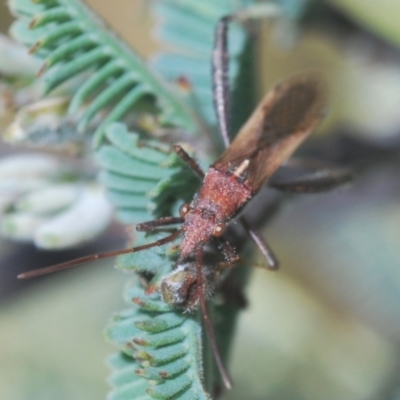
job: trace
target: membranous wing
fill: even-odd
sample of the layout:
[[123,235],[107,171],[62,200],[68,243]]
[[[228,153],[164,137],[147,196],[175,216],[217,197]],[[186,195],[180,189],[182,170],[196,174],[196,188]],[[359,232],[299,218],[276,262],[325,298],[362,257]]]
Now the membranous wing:
[[241,129],[234,141],[221,157],[214,163],[213,167],[219,170],[229,171],[242,178],[246,184],[250,186],[253,191],[257,191],[278,167],[287,160],[300,144],[314,129],[322,117],[324,109],[324,102],[321,84],[318,78],[309,74],[297,75],[278,85],[266,95],[249,119]]

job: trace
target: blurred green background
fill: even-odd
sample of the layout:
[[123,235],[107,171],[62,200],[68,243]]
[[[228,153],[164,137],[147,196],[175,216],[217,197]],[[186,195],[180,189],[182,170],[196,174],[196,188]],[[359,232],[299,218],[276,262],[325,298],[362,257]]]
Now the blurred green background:
[[[282,269],[276,274],[255,267],[248,292],[249,307],[241,316],[233,350],[231,368],[235,386],[225,399],[274,400],[294,399],[315,400],[400,399],[400,229],[400,182],[398,178],[400,162],[400,44],[400,1],[331,0],[321,19],[314,17],[313,23],[298,37],[295,47],[284,49],[276,44],[271,24],[263,23],[259,49],[263,91],[289,74],[308,68],[320,69],[326,75],[330,89],[330,114],[319,133],[321,139],[331,144],[325,152],[329,160],[362,165],[360,176],[350,187],[322,195],[292,196],[264,232],[281,261]],[[110,261],[30,282],[17,282],[14,278],[28,263],[40,267],[54,262],[54,254],[41,253],[29,246],[1,240],[0,321],[0,398],[10,400],[35,399],[103,399],[107,391],[105,359],[113,349],[104,342],[101,333],[112,312],[122,308],[121,290],[127,277],[110,268]],[[121,0],[115,2],[92,0],[88,3],[103,16],[114,29],[145,57],[158,47],[150,35],[151,21],[142,0]],[[123,247],[124,229],[116,224],[95,245],[55,255],[64,260],[101,249]],[[6,33],[10,20],[5,1],[0,1],[0,30]],[[12,150],[8,146],[2,146],[2,155]]]

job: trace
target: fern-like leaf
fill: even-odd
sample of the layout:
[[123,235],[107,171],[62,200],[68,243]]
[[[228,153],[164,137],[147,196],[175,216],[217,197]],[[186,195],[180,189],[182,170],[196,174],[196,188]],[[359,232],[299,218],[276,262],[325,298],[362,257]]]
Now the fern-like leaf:
[[[163,301],[157,289],[163,276],[172,269],[173,262],[171,258],[175,251],[176,242],[163,249],[154,249],[148,263],[144,264],[144,259],[140,252],[118,258],[117,266],[126,271],[135,271],[146,276],[154,275],[146,291],[140,283],[134,283],[125,290],[125,298],[127,302],[136,304],[137,308],[128,309],[116,315],[106,331],[106,336],[115,343],[123,347],[123,352],[113,356],[110,360],[110,366],[114,369],[110,381],[113,388],[109,398],[114,400],[127,399],[147,398],[144,394],[146,389],[147,396],[157,399],[168,399],[173,398],[177,400],[192,399],[210,399],[203,388],[202,363],[201,330],[195,316],[184,315],[175,311]],[[147,385],[142,384],[147,380]]]
[[[172,45],[172,49],[167,52],[157,54],[153,60],[154,67],[167,79],[174,81],[183,75],[190,81],[195,99],[196,108],[209,124],[214,125],[216,120],[212,101],[210,65],[213,42],[214,29],[219,18],[255,3],[255,0],[240,0],[236,2],[221,0],[217,2],[211,0],[193,1],[169,0],[167,1],[155,1],[153,9],[155,17],[159,21],[156,30],[157,35],[162,42],[168,45]],[[245,45],[245,34],[242,27],[238,25],[232,25],[229,32],[231,61],[230,66],[230,75],[231,83],[234,83],[239,73],[240,65],[238,58],[242,53]]]
[[[136,307],[123,311],[115,316],[107,331],[106,335],[109,339],[123,348],[123,354],[113,356],[110,362],[113,372],[110,381],[113,388],[109,398],[117,400],[121,399],[146,398],[145,393],[152,398],[163,399],[209,399],[208,395],[203,387],[203,378],[201,328],[197,314],[190,316],[172,308],[162,300],[159,289],[160,283],[167,274],[172,271],[179,241],[177,240],[171,244],[146,251],[134,253],[118,257],[116,267],[127,272],[136,272],[147,278],[153,276],[146,289],[137,282],[125,290],[125,300]],[[175,215],[178,204],[191,198],[200,182],[173,152],[158,143],[141,138],[138,133],[129,133],[123,125],[113,123],[105,130],[109,144],[102,146],[98,152],[98,159],[104,170],[101,175],[101,180],[107,187],[109,195],[117,207],[117,213],[123,221],[132,221],[145,220],[151,218],[146,202],[151,199],[153,211]],[[155,240],[154,235],[147,239],[141,235],[135,237],[135,245]],[[157,204],[163,204],[163,210],[157,210]],[[130,375],[133,371],[137,375]],[[148,384],[142,384],[147,380]]]
[[44,58],[45,62],[40,72],[44,74],[46,92],[49,92],[63,83],[85,72],[91,74],[73,96],[69,111],[73,115],[89,98],[92,102],[86,109],[78,127],[82,131],[86,129],[94,117],[101,111],[110,110],[97,129],[94,143],[99,144],[103,138],[104,129],[109,122],[121,120],[132,108],[138,109],[141,105],[150,103],[151,111],[158,114],[160,125],[178,126],[191,133],[196,131],[195,122],[189,110],[182,101],[172,94],[163,81],[156,76],[137,55],[116,36],[106,29],[105,24],[87,7],[78,0],[37,0],[35,4],[25,0],[10,0],[11,11],[19,18],[13,25],[11,31],[16,38],[31,48],[31,51]]
[[176,211],[179,203],[190,200],[199,183],[198,179],[185,167],[179,157],[172,153],[170,146],[161,146],[158,142],[140,139],[139,133],[129,133],[124,125],[119,123],[113,123],[106,128],[105,135],[109,143],[102,146],[97,153],[97,158],[102,168],[100,179],[107,189],[109,198],[116,208],[117,216],[122,223],[136,223],[154,218],[154,216],[171,215]]

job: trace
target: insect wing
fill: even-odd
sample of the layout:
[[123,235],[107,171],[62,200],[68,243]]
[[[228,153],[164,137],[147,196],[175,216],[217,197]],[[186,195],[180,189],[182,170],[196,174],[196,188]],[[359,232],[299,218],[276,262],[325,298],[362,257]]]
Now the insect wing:
[[287,160],[296,149],[311,133],[322,118],[324,106],[321,82],[316,78],[308,74],[301,74],[293,77],[278,85],[266,95],[249,119],[241,129],[234,141],[221,157],[212,166],[217,169],[229,171],[243,178],[253,191],[257,191],[260,187],[283,162]]

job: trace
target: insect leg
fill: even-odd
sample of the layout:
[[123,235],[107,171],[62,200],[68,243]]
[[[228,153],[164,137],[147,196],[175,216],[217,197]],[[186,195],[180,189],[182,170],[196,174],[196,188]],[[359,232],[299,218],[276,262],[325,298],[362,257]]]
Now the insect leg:
[[234,249],[231,245],[227,240],[223,238],[219,238],[219,248],[220,248],[225,259],[225,262],[219,263],[220,268],[227,268],[233,266],[240,258],[236,253]]
[[244,217],[241,217],[239,220],[251,238],[258,247],[265,258],[267,262],[269,269],[273,270],[277,270],[279,267],[279,262],[276,257],[263,238],[257,233],[252,229]]
[[193,171],[200,179],[203,179],[205,175],[201,168],[195,159],[192,158],[180,145],[174,144],[173,147],[174,150],[177,154]]
[[230,94],[228,70],[229,66],[228,39],[228,26],[232,17],[229,15],[221,18],[217,24],[214,36],[214,45],[212,55],[212,86],[213,100],[220,132],[222,136],[225,147],[227,148],[230,143],[230,128],[229,124],[230,112]]
[[344,184],[351,182],[354,178],[354,172],[347,168],[343,168],[333,167],[321,162],[306,160],[293,159],[283,166],[279,168],[277,172],[272,176],[268,183],[269,186],[282,191],[296,193],[311,193],[322,192],[334,189]]
[[197,287],[198,295],[201,307],[206,330],[207,334],[213,353],[217,366],[224,384],[227,389],[232,389],[232,381],[223,363],[221,355],[219,351],[214,330],[211,322],[210,317],[208,312],[204,295],[203,286],[202,273],[203,251],[203,247],[201,247],[196,256],[196,266],[198,286]]
[[50,273],[55,272],[62,270],[71,268],[85,263],[104,258],[108,258],[124,254],[137,252],[148,249],[152,247],[160,246],[170,242],[179,236],[182,232],[182,230],[178,230],[166,237],[145,245],[127,249],[112,251],[104,253],[94,254],[51,266],[28,272],[18,275],[18,279],[23,279],[36,277]]
[[214,45],[212,55],[212,84],[213,100],[217,118],[218,126],[224,142],[225,148],[229,147],[230,141],[230,92],[228,71],[229,67],[228,34],[229,23],[235,21],[244,24],[246,21],[254,19],[276,18],[282,16],[282,7],[278,4],[271,2],[259,3],[241,9],[234,13],[222,17],[217,24],[214,36]]
[[219,20],[216,27],[214,35],[214,43],[212,55],[212,86],[213,100],[217,118],[218,125],[224,144],[225,148],[229,147],[230,141],[230,100],[229,67],[228,34],[229,23],[234,20],[242,23],[250,19],[255,19],[270,17],[275,17],[279,15],[280,9],[278,6],[269,4],[267,5],[263,4],[245,8],[233,14],[226,15]]
[[168,225],[174,224],[183,223],[184,219],[180,217],[176,217],[168,216],[169,217],[164,217],[151,221],[141,223],[136,225],[136,229],[137,231],[148,232],[152,231],[158,227]]

